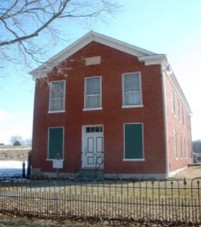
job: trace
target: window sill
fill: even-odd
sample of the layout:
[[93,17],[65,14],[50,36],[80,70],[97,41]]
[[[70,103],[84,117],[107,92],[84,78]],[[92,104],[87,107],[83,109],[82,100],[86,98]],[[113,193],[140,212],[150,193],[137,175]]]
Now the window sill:
[[102,110],[104,108],[100,107],[98,108],[84,108],[83,111],[91,111]]
[[142,105],[126,105],[121,107],[124,109],[125,108],[142,108],[144,106]]
[[59,111],[48,111],[48,114],[63,113],[65,112],[65,110],[61,110]]
[[144,159],[123,159],[123,161],[133,162],[140,161],[141,162],[146,160]]
[[[46,161],[52,161],[56,159],[54,159],[46,159]],[[64,159],[60,159],[58,160],[64,161]]]

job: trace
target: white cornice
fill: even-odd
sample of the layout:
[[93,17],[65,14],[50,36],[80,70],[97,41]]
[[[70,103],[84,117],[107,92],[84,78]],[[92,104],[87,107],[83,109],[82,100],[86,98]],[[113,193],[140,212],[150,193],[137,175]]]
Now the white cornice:
[[167,55],[161,54],[154,54],[156,55],[152,55],[146,56],[138,57],[139,61],[144,62],[146,66],[151,65],[156,65],[160,64],[158,65],[162,64],[163,61],[167,59],[166,56]]
[[163,61],[161,65],[162,73],[166,74],[167,76],[170,80],[172,84],[176,90],[181,99],[189,113],[190,115],[192,112],[190,106],[179,83],[172,68],[167,60],[165,61]]
[[[35,77],[46,77],[47,73],[49,72],[56,66],[67,58],[69,57],[93,41],[99,43],[132,55],[137,57],[141,60],[139,61],[144,61],[146,65],[155,64],[159,64],[159,59],[161,59],[163,55],[158,55],[150,51],[148,51],[144,49],[118,40],[98,33],[91,31],[84,36],[79,39],[54,56],[40,66],[34,70],[29,73]],[[148,58],[145,60],[146,56]]]

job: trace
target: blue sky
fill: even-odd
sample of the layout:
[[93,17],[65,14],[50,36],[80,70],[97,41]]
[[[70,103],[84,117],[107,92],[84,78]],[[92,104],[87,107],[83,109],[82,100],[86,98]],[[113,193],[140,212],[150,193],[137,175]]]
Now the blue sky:
[[[77,19],[63,22],[59,22],[63,29],[63,33],[66,34],[66,41],[59,41],[57,46],[53,46],[47,54],[46,58],[51,57],[74,41],[82,36],[91,30],[101,33],[157,53],[167,54],[170,63],[183,90],[192,109],[192,140],[201,139],[201,105],[199,99],[201,92],[200,86],[201,82],[200,72],[201,48],[201,0],[180,0],[127,0],[123,1],[117,0],[122,6],[121,10],[116,14],[111,17],[103,18],[99,21],[95,21],[91,23]],[[1,72],[0,79],[0,143],[9,143],[11,136],[19,135],[26,139],[32,137],[32,126],[34,94],[34,82],[28,72],[30,70],[9,63],[5,72]]]

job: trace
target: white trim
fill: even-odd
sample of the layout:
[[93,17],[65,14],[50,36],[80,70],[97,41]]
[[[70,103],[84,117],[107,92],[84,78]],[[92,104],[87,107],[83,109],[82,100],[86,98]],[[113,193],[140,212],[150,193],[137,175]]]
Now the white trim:
[[154,65],[160,65],[163,61],[167,59],[166,55],[162,54],[157,54],[153,55],[150,55],[146,56],[148,55],[138,57],[138,59],[140,62],[144,62],[145,64],[145,66]]
[[126,106],[123,106],[121,107],[126,109],[127,108],[141,108],[145,106],[143,105],[124,105]]
[[190,116],[192,112],[189,104],[187,100],[179,83],[172,69],[169,70],[170,67],[171,69],[171,67],[168,62],[167,60],[165,61],[163,61],[161,66],[162,68],[162,70],[169,79],[172,85],[180,99],[184,105],[186,109],[189,114]]
[[159,55],[153,52],[144,49],[124,42],[95,32],[91,31],[76,41],[74,42],[64,49],[57,54],[41,65],[34,70],[30,72],[31,75],[37,78],[46,77],[49,72],[57,65],[71,56],[82,48],[84,47],[93,41],[110,47],[121,51],[139,58],[140,61],[145,62],[146,65],[155,64],[160,64],[160,63],[165,57],[165,55]]
[[[81,131],[82,135],[81,136],[82,140],[81,143],[82,145],[81,150],[82,148],[81,159],[82,163],[81,165],[81,169],[85,169],[85,166],[83,164],[83,157],[85,142],[85,136],[86,134],[85,129],[88,127],[102,127],[102,131],[103,145],[102,143],[103,149],[103,167],[99,169],[103,170],[104,168],[104,162],[105,154],[104,139],[104,125],[102,124],[97,124],[91,125],[91,124],[89,125],[82,125],[81,127]],[[87,167],[86,169],[88,169]],[[92,169],[94,169],[93,167]]]
[[178,173],[186,169],[188,166],[185,166],[185,167],[178,169],[177,169],[173,171],[169,172],[168,177],[172,177]]
[[[141,83],[142,78],[141,73],[140,71],[135,71],[137,72],[128,72],[122,73],[122,108],[132,108],[139,107],[143,107],[143,103],[142,88],[142,81]],[[138,75],[139,77],[139,85],[140,95],[140,99],[141,103],[139,104],[133,105],[135,104],[129,105],[124,105],[124,98],[125,94],[124,89],[124,80],[125,76],[127,76],[128,75]]]
[[50,127],[46,128],[48,129],[47,133],[48,131],[48,135],[47,148],[47,159],[46,160],[50,161],[54,159],[49,159],[48,156],[49,158],[49,129],[62,128],[63,130],[63,152],[62,150],[63,155],[63,159],[61,160],[65,160],[65,156],[64,158],[65,152],[64,154],[65,147],[64,149],[65,142],[64,144],[65,140],[64,142],[65,136],[65,130],[64,126],[58,126],[54,127]]
[[[91,111],[96,110],[100,110],[104,109],[102,107],[102,76],[92,76],[90,77],[85,77],[84,80],[84,106],[83,111]],[[96,79],[94,78],[99,78],[100,80],[100,107],[90,108],[86,108],[86,81],[89,79]]]
[[65,113],[65,110],[60,110],[62,111],[48,111],[48,114],[54,114],[61,113]]
[[92,111],[103,110],[103,108],[101,107],[99,108],[87,108],[89,109],[83,108],[83,111]]
[[128,162],[134,162],[132,161],[137,162],[139,162],[137,161],[141,162],[145,161],[144,157],[143,159],[125,159],[124,157],[123,161]]
[[166,151],[165,149],[166,161],[166,172],[168,175],[169,171],[169,147],[168,140],[169,136],[168,119],[167,106],[167,95],[166,84],[166,80],[165,76],[162,71],[162,84],[163,100],[163,110],[165,122],[164,123],[164,131],[165,135],[164,136],[165,147]]
[[[123,161],[145,161],[144,146],[144,124],[141,122],[127,122],[123,124],[123,146],[124,150],[123,157]],[[125,125],[130,125],[132,124],[136,124],[134,125],[139,124],[142,126],[142,159],[126,159],[125,156]]]

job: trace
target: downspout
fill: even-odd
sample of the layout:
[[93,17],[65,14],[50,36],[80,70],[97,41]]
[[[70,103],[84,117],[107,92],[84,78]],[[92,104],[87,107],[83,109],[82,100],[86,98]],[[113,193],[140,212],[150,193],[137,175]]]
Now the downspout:
[[168,137],[168,124],[167,120],[168,122],[167,111],[167,105],[166,88],[165,75],[166,71],[165,67],[162,63],[161,65],[161,69],[162,83],[162,87],[163,103],[163,107],[164,123],[164,132],[165,136],[164,134],[165,144],[166,166],[166,178],[170,177],[169,176],[169,154]]

